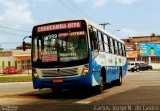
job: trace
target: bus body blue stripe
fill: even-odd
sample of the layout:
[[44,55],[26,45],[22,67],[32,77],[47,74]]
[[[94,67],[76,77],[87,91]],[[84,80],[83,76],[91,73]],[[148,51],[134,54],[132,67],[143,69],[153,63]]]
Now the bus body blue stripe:
[[88,74],[88,75],[81,76],[77,77],[63,78],[63,81],[65,82],[59,83],[55,83],[51,82],[53,81],[53,78],[33,78],[33,83],[34,89],[41,88],[39,89],[44,88],[50,88],[59,87],[64,88],[71,87],[86,86],[90,86],[91,88],[92,84],[91,83],[92,79],[91,81],[92,76]]

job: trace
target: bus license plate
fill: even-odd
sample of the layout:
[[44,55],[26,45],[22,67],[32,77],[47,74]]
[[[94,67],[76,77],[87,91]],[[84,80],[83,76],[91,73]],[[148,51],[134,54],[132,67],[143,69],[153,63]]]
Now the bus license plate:
[[53,83],[62,83],[63,81],[63,79],[53,79]]

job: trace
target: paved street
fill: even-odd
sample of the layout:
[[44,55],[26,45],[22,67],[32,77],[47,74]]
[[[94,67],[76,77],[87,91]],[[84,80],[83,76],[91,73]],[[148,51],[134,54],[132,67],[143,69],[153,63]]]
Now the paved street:
[[96,110],[94,111],[106,110],[110,111],[114,110],[118,111],[137,110],[142,111],[140,110],[148,111],[148,106],[150,110],[151,111],[156,111],[156,110],[160,111],[160,73],[155,71],[148,71],[144,72],[133,72],[135,73],[128,72],[127,77],[123,78],[123,82],[122,86],[115,86],[112,84],[107,84],[106,88],[102,94],[98,95],[90,91],[88,91],[84,89],[79,89],[63,90],[60,94],[54,95],[52,94],[50,89],[40,90],[42,91],[36,90],[35,91],[32,87],[32,83],[0,83],[0,106],[1,104],[0,110],[4,110],[5,108],[12,109],[19,111],[23,110],[24,111],[32,110],[35,111],[42,111],[46,110],[63,111],[61,110],[70,111],[75,111],[73,110],[82,111],[89,111]]

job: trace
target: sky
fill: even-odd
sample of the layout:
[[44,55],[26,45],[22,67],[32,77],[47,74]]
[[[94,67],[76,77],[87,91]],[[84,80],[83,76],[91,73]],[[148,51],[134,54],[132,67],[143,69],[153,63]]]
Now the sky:
[[85,18],[94,22],[95,24],[110,23],[110,25],[106,25],[106,30],[121,39],[136,36],[149,36],[153,33],[160,36],[160,21],[159,23],[160,18],[159,9],[160,11],[159,3],[160,5],[160,0],[0,0],[0,47],[7,49],[15,49],[17,45],[21,45],[22,41],[25,36],[31,35],[33,26],[39,24],[48,22],[52,22],[56,20],[63,20],[70,19]]

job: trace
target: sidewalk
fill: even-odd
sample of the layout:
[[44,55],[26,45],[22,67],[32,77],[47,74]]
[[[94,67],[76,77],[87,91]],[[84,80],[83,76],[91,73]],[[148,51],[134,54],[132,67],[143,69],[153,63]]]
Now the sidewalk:
[[31,76],[33,74],[30,73],[28,74],[0,74],[0,77],[7,77],[20,76]]
[[0,83],[0,85],[13,85],[26,84],[32,84],[32,82],[8,82],[6,83]]

